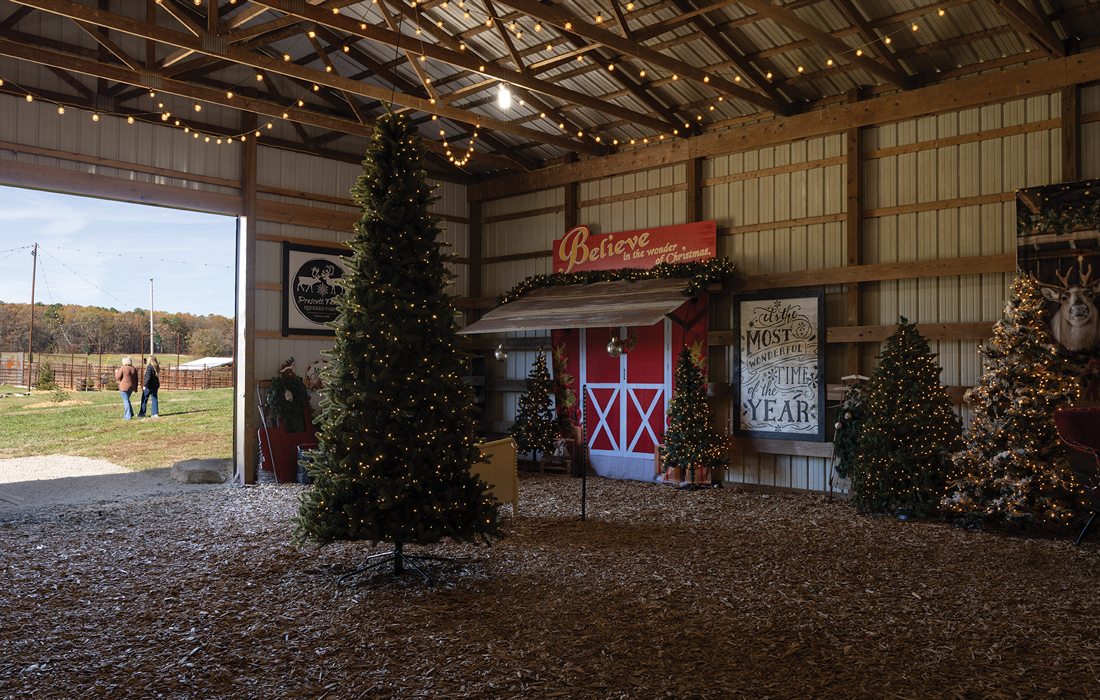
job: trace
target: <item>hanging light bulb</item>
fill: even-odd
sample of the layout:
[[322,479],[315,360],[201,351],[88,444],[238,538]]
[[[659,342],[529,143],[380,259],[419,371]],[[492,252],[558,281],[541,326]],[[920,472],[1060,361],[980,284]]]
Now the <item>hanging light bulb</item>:
[[494,351],[494,356],[495,360],[502,362],[508,359],[508,355],[501,342]]
[[507,84],[501,83],[498,90],[498,105],[501,110],[509,110],[512,104],[512,96]]
[[623,353],[623,345],[617,335],[612,335],[612,336],[607,346],[607,351],[610,357],[617,358]]

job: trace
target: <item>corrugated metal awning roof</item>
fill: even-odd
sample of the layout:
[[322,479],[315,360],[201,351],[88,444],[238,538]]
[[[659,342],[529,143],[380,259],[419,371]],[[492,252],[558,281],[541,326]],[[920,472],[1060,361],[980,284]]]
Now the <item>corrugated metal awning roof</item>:
[[492,333],[530,330],[626,326],[647,326],[656,323],[687,301],[684,291],[691,281],[687,279],[648,279],[636,281],[612,281],[539,289],[493,310],[460,332],[464,334]]

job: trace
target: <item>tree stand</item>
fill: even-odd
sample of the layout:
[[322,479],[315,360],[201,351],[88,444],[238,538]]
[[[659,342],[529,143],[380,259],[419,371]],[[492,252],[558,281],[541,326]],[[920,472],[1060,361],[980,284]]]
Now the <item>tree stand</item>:
[[364,583],[368,583],[387,566],[392,562],[392,575],[399,578],[408,570],[417,575],[424,581],[430,585],[434,585],[435,581],[420,565],[430,561],[435,562],[455,563],[455,559],[424,555],[409,555],[403,553],[403,543],[397,542],[391,551],[368,556],[361,567],[341,575],[337,580],[337,584],[341,585],[354,577],[366,575]]

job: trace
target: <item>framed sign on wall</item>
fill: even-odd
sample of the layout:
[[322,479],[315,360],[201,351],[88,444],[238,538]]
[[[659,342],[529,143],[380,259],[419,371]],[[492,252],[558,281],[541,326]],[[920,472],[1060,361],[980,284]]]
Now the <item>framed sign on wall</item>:
[[740,433],[755,437],[825,441],[824,413],[825,407],[824,362],[824,288],[815,290],[783,290],[766,292],[740,297],[735,308],[737,313],[736,326],[739,336],[737,401]]
[[346,262],[341,256],[347,250],[342,248],[330,248],[297,244],[284,241],[282,285],[283,295],[282,318],[282,335],[300,334],[311,335],[334,335],[334,330],[326,324],[335,319],[338,314],[336,299],[343,291],[338,282],[344,275]]

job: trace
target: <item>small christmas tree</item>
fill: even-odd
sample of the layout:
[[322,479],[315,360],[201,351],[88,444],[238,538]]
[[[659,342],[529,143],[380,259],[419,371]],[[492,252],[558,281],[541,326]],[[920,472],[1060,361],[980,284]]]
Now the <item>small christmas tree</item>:
[[689,482],[694,482],[698,468],[714,469],[726,464],[725,442],[720,434],[712,427],[710,413],[706,398],[705,378],[701,369],[693,360],[691,350],[685,346],[681,350],[675,370],[675,388],[669,409],[669,425],[664,437],[665,454],[663,463],[666,468],[681,468],[688,477]]
[[333,323],[336,333],[322,392],[319,446],[311,472],[315,485],[303,494],[299,511],[297,539],[324,543],[342,539],[393,543],[393,573],[403,573],[403,544],[431,544],[446,538],[469,540],[498,533],[496,501],[469,468],[482,459],[476,443],[472,389],[462,381],[466,359],[457,342],[453,303],[445,290],[450,277],[438,239],[441,230],[427,208],[433,197],[421,164],[424,150],[407,116],[387,114],[377,120],[353,197],[364,210],[349,244],[352,251],[338,300],[339,315]]
[[1044,319],[1044,301],[1032,276],[1020,272],[1013,283],[1002,319],[995,324],[993,337],[980,350],[986,366],[977,386],[968,395],[974,414],[964,449],[953,455],[953,471],[942,506],[951,514],[970,515],[1017,524],[1029,522],[1063,525],[1085,510],[1083,490],[1070,469],[1065,448],[1059,440],[1053,420],[1055,409],[1072,405],[1078,398],[1078,380],[1065,354],[1054,341]]
[[541,347],[526,379],[527,392],[519,398],[516,419],[512,427],[512,435],[516,442],[518,451],[522,453],[530,452],[536,460],[538,452],[547,453],[553,449],[553,442],[557,432],[551,400],[552,386],[547,367],[545,351]]
[[896,331],[887,341],[878,366],[871,376],[867,399],[867,412],[859,438],[855,459],[849,469],[854,501],[859,509],[868,512],[898,513],[926,516],[936,511],[943,491],[944,475],[950,462],[950,454],[961,447],[961,425],[951,406],[950,400],[939,380],[940,370],[926,340],[905,318],[901,318]]
[[847,385],[835,426],[834,443],[835,472],[840,478],[847,478],[852,464],[856,458],[859,436],[867,411],[867,394],[864,383],[867,378],[856,375],[851,385]]

